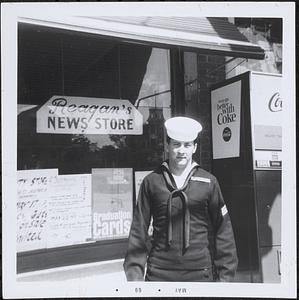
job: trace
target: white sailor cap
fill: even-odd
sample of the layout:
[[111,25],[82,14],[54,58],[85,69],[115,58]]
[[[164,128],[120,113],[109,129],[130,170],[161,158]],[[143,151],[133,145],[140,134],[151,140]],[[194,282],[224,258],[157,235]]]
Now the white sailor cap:
[[167,135],[174,140],[186,142],[193,141],[197,138],[198,134],[202,129],[202,128],[201,124],[197,121],[193,119],[186,117],[174,117],[167,120],[166,120],[164,124],[167,132]]

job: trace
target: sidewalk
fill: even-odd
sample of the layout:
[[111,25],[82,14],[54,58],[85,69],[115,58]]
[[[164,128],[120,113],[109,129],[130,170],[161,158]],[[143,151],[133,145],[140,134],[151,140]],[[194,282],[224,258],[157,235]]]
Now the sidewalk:
[[17,275],[17,282],[22,282],[51,281],[51,282],[58,281],[72,281],[77,279],[80,280],[82,279],[87,280],[95,280],[105,278],[105,280],[109,280],[119,282],[126,282],[125,275],[123,269],[123,259],[119,259],[117,260],[113,260],[86,264],[63,267],[44,270],[32,272],[24,273]]

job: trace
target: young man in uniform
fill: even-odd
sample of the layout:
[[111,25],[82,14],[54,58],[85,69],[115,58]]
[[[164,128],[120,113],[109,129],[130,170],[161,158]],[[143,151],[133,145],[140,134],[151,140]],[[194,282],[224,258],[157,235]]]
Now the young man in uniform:
[[[229,215],[222,196],[219,185],[215,177],[202,169],[191,159],[197,148],[196,139],[202,128],[199,122],[185,117],[175,117],[167,120],[165,126],[167,133],[167,149],[169,160],[164,162],[159,168],[145,177],[141,185],[129,236],[128,249],[124,264],[124,269],[128,281],[216,281],[232,281],[237,267],[237,256],[233,232]],[[153,219],[153,235],[151,239],[151,247],[148,247],[148,228],[152,217]]]

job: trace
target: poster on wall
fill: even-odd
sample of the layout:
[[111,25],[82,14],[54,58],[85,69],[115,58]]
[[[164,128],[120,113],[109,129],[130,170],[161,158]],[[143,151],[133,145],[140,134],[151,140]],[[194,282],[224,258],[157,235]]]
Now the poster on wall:
[[143,119],[142,115],[133,105],[129,100],[81,97],[61,96],[53,96],[37,111],[36,116],[37,124],[36,133],[67,134],[115,134],[138,135],[142,135],[143,131]]
[[50,192],[48,200],[48,213],[47,248],[65,246],[87,242],[91,239],[91,174],[80,174],[78,175],[60,175],[50,183]]
[[23,170],[17,171],[17,247],[17,252],[27,251],[46,248],[47,246],[47,218],[48,210],[47,203],[48,195],[50,194],[49,187],[51,183],[56,177],[58,173],[58,169],[38,169],[34,170]]
[[132,176],[132,168],[98,168],[96,169],[92,169],[92,214],[93,218],[92,231],[92,238],[95,240],[102,240],[124,238],[128,237],[132,218],[133,189]]
[[240,117],[241,109],[241,80],[216,89],[211,91],[211,106],[212,128],[213,159],[231,158],[240,156],[240,123],[241,115]]

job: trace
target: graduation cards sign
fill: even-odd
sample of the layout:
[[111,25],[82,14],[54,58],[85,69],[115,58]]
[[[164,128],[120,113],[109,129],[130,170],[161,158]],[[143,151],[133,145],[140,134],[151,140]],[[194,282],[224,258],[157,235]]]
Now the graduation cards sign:
[[114,134],[137,135],[141,135],[143,131],[143,118],[140,112],[127,100],[82,97],[60,96],[52,96],[37,112],[37,133],[67,134]]
[[211,105],[212,127],[213,155],[213,159],[239,157],[240,153],[240,123],[241,101],[241,80],[240,80],[211,91]]
[[132,169],[128,168],[98,168],[92,169],[92,195],[93,219],[92,238],[95,240],[102,240],[122,238],[128,237],[132,218],[132,213],[133,209],[132,204]]

